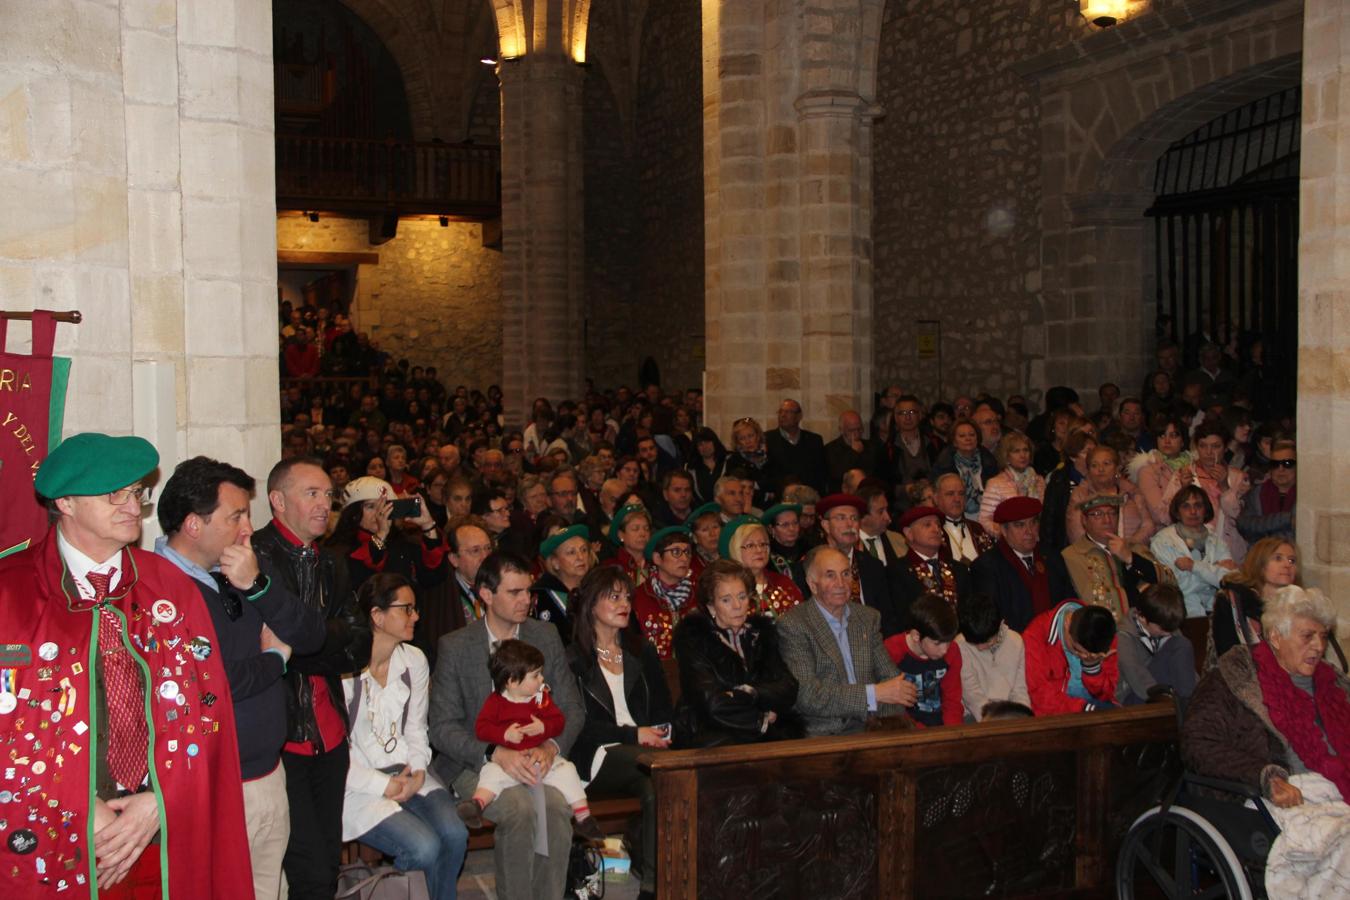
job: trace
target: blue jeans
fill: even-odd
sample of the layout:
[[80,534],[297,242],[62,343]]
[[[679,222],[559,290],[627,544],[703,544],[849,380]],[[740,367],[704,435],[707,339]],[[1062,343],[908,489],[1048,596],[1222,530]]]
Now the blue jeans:
[[398,869],[405,871],[420,870],[424,872],[432,900],[455,900],[456,885],[467,850],[468,830],[457,813],[455,802],[447,790],[437,789],[425,795],[415,795],[403,804],[403,810],[387,818],[359,838],[361,842],[392,856]]

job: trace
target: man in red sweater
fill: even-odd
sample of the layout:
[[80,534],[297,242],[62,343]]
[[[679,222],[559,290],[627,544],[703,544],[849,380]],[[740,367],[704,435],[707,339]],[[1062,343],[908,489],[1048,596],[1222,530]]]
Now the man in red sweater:
[[1116,626],[1110,610],[1100,606],[1084,606],[1073,600],[1066,600],[1054,608],[1036,617],[1023,633],[1026,659],[1026,683],[1034,713],[1038,716],[1113,708],[1118,679],[1118,662],[1116,656]]

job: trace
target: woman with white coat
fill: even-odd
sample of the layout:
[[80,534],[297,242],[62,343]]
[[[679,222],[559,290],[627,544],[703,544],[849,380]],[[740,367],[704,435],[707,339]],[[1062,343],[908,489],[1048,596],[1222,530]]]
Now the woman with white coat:
[[1207,524],[1214,519],[1214,509],[1207,492],[1197,485],[1187,485],[1179,490],[1171,501],[1169,513],[1173,523],[1153,536],[1150,547],[1158,563],[1171,569],[1183,594],[1187,618],[1206,617],[1213,608],[1215,596],[1223,577],[1238,568],[1223,537]]
[[457,880],[465,857],[468,834],[449,791],[427,770],[432,756],[428,735],[429,669],[424,654],[410,643],[418,614],[412,585],[401,575],[380,572],[365,582],[357,593],[358,602],[371,627],[373,639],[370,665],[358,675],[342,679],[349,720],[350,757],[343,811],[343,840],[358,840],[394,857],[397,869],[424,871],[431,900],[454,900]]

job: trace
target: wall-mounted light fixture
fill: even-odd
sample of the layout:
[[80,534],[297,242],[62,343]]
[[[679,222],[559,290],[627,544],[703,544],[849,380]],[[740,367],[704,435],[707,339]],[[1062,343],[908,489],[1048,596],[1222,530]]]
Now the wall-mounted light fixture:
[[319,220],[319,213],[316,211],[311,211],[306,213],[307,218],[313,223],[317,223]]
[[498,62],[497,58],[487,57],[486,56],[480,59],[480,63],[481,63],[487,66],[496,66]]
[[1082,15],[1095,25],[1101,28],[1111,27],[1124,18],[1128,4],[1128,0],[1080,0],[1080,10]]
[[449,221],[449,217],[444,215],[438,216],[439,225],[443,228],[448,227]]

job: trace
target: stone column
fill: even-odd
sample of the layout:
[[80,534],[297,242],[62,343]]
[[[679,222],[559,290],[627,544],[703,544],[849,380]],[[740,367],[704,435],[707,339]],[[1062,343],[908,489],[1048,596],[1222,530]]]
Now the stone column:
[[[74,359],[65,420],[67,434],[87,430],[142,434],[158,446],[165,476],[184,457],[204,452],[239,465],[261,480],[279,456],[271,5],[267,0],[7,0],[0,45],[0,186],[12,212],[0,225],[0,307],[81,309],[84,324],[58,326],[57,353]],[[267,509],[261,491],[254,514]]]
[[1300,202],[1298,435],[1301,476],[1297,526],[1305,583],[1321,586],[1337,603],[1344,623],[1350,616],[1350,353],[1350,189],[1350,10],[1342,0],[1307,0],[1304,11],[1302,144]]
[[502,283],[503,353],[505,407],[514,424],[523,424],[535,396],[555,400],[580,397],[582,388],[584,223],[580,104],[583,70],[560,52],[540,52],[502,61],[498,66],[502,101],[502,204],[503,260]]
[[[792,396],[803,405],[805,427],[833,436],[838,412],[851,407],[867,412],[871,389],[871,123],[877,111],[857,90],[857,60],[839,49],[855,50],[854,15],[799,22],[790,4],[738,2],[704,3],[704,142],[707,350],[705,419],[724,436],[735,418],[751,415],[770,428],[781,399]],[[804,58],[834,60],[848,59],[837,66],[805,65]]]
[[810,412],[807,426],[828,436],[836,433],[838,414],[852,407],[867,417],[872,389],[871,133],[878,108],[855,93],[840,91],[815,91],[802,95],[796,102],[801,169],[799,242],[801,255],[801,403]]

